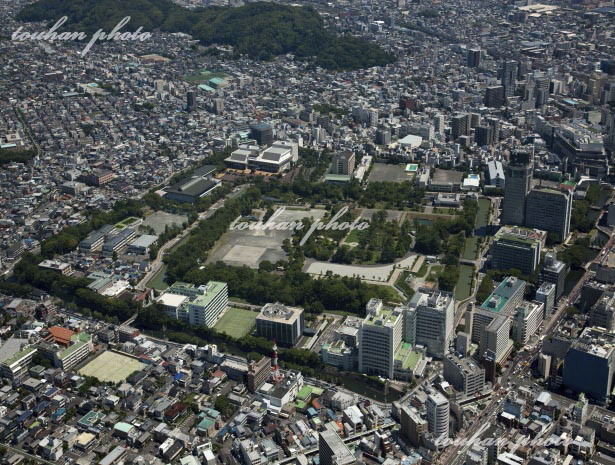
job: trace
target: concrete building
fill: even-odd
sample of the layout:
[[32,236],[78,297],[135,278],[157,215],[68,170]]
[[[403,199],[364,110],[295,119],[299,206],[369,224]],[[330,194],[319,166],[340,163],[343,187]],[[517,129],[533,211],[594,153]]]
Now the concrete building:
[[210,281],[202,288],[203,292],[191,301],[187,303],[188,321],[190,325],[213,327],[222,313],[226,308],[228,304],[228,285],[222,282]]
[[341,153],[337,153],[333,158],[330,171],[331,174],[346,175],[352,175],[354,171],[355,167],[355,154],[351,152],[343,152]]
[[451,136],[453,140],[457,140],[461,136],[465,136],[470,135],[471,126],[470,125],[471,122],[470,115],[466,113],[461,113],[463,114],[458,114],[452,117],[451,124]]
[[557,260],[553,253],[546,253],[543,267],[539,275],[539,284],[548,283],[553,283],[556,287],[556,296],[555,294],[556,301],[563,294],[565,287],[566,271],[567,273],[566,265],[564,262]]
[[36,347],[27,345],[28,341],[24,339],[9,338],[0,348],[0,376],[9,380],[13,380],[22,376],[27,372],[27,368],[37,351]]
[[111,256],[115,253],[118,253],[124,249],[136,236],[136,232],[131,228],[125,228],[118,233],[109,237],[102,247],[102,251],[103,255],[107,256]]
[[590,326],[602,327],[608,331],[613,331],[615,328],[615,294],[610,291],[606,291],[598,301],[590,308]]
[[570,232],[570,226],[572,207],[572,194],[570,190],[566,189],[561,190],[543,187],[534,187],[529,193],[526,200],[525,223],[526,227],[547,231],[555,235],[560,242],[565,240]]
[[517,75],[518,71],[518,63],[513,60],[507,60],[502,63],[500,70],[499,68],[500,78],[500,83],[504,89],[504,93],[505,97],[510,97],[515,94],[516,80]]
[[545,380],[549,378],[552,359],[550,355],[539,353],[538,360],[538,371]]
[[556,285],[548,282],[544,282],[539,287],[536,292],[536,301],[542,302],[544,306],[544,310],[543,319],[547,317],[555,306],[556,298]]
[[479,356],[485,358],[487,353],[492,353],[495,358],[495,363],[500,363],[507,358],[513,348],[513,344],[510,338],[510,332],[512,321],[512,316],[508,313],[498,314],[482,331],[479,346]]
[[525,208],[526,198],[531,188],[532,168],[530,161],[530,153],[518,151],[511,154],[511,159],[505,170],[505,182],[503,206],[501,218],[501,223],[511,225],[523,225],[525,218]]
[[515,277],[509,277],[502,281],[487,299],[477,308],[472,312],[472,342],[476,343],[480,343],[483,331],[499,314],[512,315],[513,310],[522,302],[526,286],[526,282]]
[[163,305],[168,316],[184,321],[192,325],[200,325],[212,327],[226,308],[228,304],[228,287],[226,283],[211,281],[205,285],[197,286],[187,283],[177,282],[168,288],[167,291],[158,298],[158,302]]
[[367,315],[360,326],[359,335],[359,371],[369,375],[382,376],[390,379],[394,379],[394,365],[395,355],[403,342],[404,320],[403,312],[399,307],[394,309],[384,307],[382,301],[372,298],[367,305]]
[[212,165],[206,165],[197,169],[194,173],[185,177],[176,183],[164,189],[165,192],[164,197],[178,202],[189,203],[195,203],[198,199],[209,195],[213,190],[221,185],[220,181],[213,177],[216,167]]
[[257,144],[261,146],[267,146],[273,144],[273,130],[271,126],[265,123],[260,122],[250,127],[251,132],[250,134],[252,139],[256,140]]
[[277,344],[284,346],[291,347],[297,343],[303,332],[304,328],[304,309],[296,307],[289,307],[279,303],[269,303],[264,305],[256,319],[256,330],[258,337],[263,337],[269,340],[275,340]]
[[427,397],[426,405],[428,428],[435,438],[448,438],[449,434],[450,406],[449,402],[440,392],[434,392]]
[[514,226],[504,226],[496,233],[491,247],[492,263],[492,267],[497,270],[504,270],[516,269],[527,275],[531,275],[536,269],[540,261],[540,254],[546,238],[546,232],[538,230]]
[[428,432],[428,422],[423,418],[419,414],[415,409],[407,405],[403,405],[400,412],[401,435],[414,447],[419,447],[421,443],[421,437]]
[[454,354],[447,354],[444,359],[443,375],[445,380],[449,382],[454,387],[456,391],[460,392],[469,397],[473,396],[484,388],[485,382],[485,370],[474,362],[471,358],[459,357]]
[[70,275],[72,272],[72,267],[69,263],[65,263],[58,260],[51,260],[43,260],[38,266],[43,269],[49,270],[64,275]]
[[253,393],[257,391],[267,380],[271,374],[272,370],[271,361],[270,357],[263,357],[258,361],[251,360],[248,365],[247,382],[248,390]]
[[324,430],[319,433],[318,447],[320,464],[323,465],[348,465],[354,463],[356,460],[354,456],[337,433],[330,430]]
[[492,160],[487,163],[486,176],[486,184],[493,187],[498,188],[505,188],[505,176],[503,166],[501,162],[502,161]]
[[564,359],[563,386],[576,392],[582,392],[599,403],[607,403],[612,391],[612,383],[615,365],[615,335],[601,328],[587,327],[579,338],[574,340]]
[[543,320],[544,316],[544,304],[536,301],[531,302],[525,301],[522,304],[516,307],[512,330],[512,337],[515,342],[524,345],[528,343],[531,336],[535,334]]
[[455,302],[452,293],[425,288],[421,288],[414,295],[408,305],[406,313],[406,320],[404,340],[413,344],[425,346],[428,354],[442,358],[447,351],[454,336],[454,322]]

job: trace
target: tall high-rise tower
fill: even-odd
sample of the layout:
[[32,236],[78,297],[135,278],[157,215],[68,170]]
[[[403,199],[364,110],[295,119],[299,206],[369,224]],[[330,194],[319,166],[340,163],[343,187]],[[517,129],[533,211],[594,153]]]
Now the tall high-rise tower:
[[530,157],[530,153],[526,151],[518,151],[511,154],[510,161],[505,170],[505,184],[503,206],[501,218],[501,223],[511,225],[523,225],[525,218],[525,208],[526,198],[531,188],[532,168]]
[[500,80],[501,84],[504,88],[505,97],[509,97],[514,95],[516,83],[516,79],[518,71],[518,66],[517,61],[511,60],[504,61],[500,70]]

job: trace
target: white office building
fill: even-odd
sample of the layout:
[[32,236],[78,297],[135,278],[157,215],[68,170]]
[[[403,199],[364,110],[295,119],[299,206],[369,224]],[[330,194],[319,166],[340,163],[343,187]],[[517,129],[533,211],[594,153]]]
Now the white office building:
[[441,357],[448,352],[448,348],[454,336],[454,323],[455,301],[452,293],[424,288],[420,288],[410,301],[406,321],[406,334],[404,339],[412,344],[425,346],[429,355]]
[[395,355],[403,341],[403,312],[400,307],[393,309],[385,308],[381,300],[371,299],[367,305],[367,315],[361,324],[359,332],[359,371],[366,374],[386,377],[390,379],[394,379],[394,363]]
[[449,435],[449,430],[450,408],[449,402],[440,392],[436,392],[429,395],[426,402],[428,427],[430,432],[437,438],[447,438]]

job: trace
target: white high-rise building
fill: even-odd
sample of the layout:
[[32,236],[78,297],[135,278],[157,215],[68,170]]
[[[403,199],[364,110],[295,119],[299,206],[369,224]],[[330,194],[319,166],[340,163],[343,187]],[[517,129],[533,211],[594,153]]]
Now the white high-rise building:
[[442,357],[448,352],[448,348],[454,336],[454,319],[455,303],[453,293],[422,288],[413,297],[408,305],[406,320],[406,333],[405,340],[413,344],[426,346],[428,354],[435,356]]
[[377,299],[371,299],[367,305],[367,315],[361,324],[359,332],[359,371],[365,374],[381,376],[393,379],[394,375],[394,361],[395,355],[403,341],[403,326],[404,319],[403,312],[400,307],[393,309],[384,307],[382,301]]
[[449,402],[440,392],[436,392],[429,395],[426,402],[428,427],[430,432],[437,438],[447,438],[449,435],[449,430],[450,408]]
[[517,306],[513,326],[513,339],[520,344],[526,344],[534,333],[535,334],[543,320],[544,310],[544,303],[536,301],[530,302],[524,301],[521,305]]

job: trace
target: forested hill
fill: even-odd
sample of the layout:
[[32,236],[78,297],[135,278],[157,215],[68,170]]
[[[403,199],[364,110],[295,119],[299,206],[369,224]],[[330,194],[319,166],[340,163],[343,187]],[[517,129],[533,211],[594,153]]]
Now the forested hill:
[[247,55],[254,59],[267,60],[281,54],[292,53],[298,58],[330,70],[345,70],[381,66],[394,62],[396,58],[374,43],[354,36],[338,36],[327,31],[318,12],[311,7],[300,7],[267,2],[251,3],[241,7],[210,7],[190,10],[167,0],[40,0],[27,6],[17,15],[20,21],[46,21],[52,24],[63,16],[68,16],[68,21],[60,30],[92,33],[99,29],[109,33],[126,15],[132,19],[121,31],[132,31],[141,26],[143,31],[161,30],[169,32],[182,32],[190,34],[205,45],[217,44],[234,46],[236,53]]

